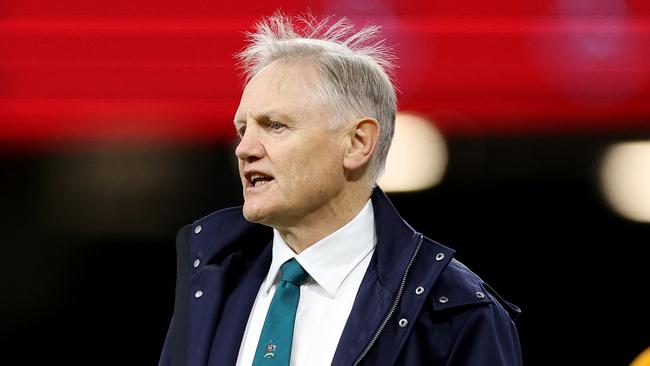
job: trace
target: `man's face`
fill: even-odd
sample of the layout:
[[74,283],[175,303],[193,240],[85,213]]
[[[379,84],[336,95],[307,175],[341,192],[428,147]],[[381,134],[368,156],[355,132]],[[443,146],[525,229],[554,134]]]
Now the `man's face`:
[[335,199],[341,192],[345,184],[343,161],[344,144],[343,133],[328,128],[329,115],[323,108],[321,99],[317,95],[318,78],[314,67],[305,63],[286,64],[275,62],[258,72],[247,85],[243,93],[235,118],[235,125],[241,138],[235,152],[239,160],[239,171],[243,186],[244,204],[243,212],[247,220],[279,228],[287,228],[297,225],[303,220],[317,219],[322,212],[335,210]]

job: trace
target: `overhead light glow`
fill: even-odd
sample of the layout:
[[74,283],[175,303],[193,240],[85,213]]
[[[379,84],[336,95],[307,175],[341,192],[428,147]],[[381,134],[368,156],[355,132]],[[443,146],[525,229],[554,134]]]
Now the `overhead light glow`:
[[650,141],[640,141],[617,144],[611,147],[605,154],[601,168],[601,178],[604,195],[613,209],[621,215],[634,221],[650,223]]
[[638,356],[634,359],[630,366],[650,366],[650,347],[648,347]]
[[400,192],[424,190],[433,187],[441,181],[446,170],[448,157],[447,148],[443,137],[431,122],[421,117],[412,114],[398,113],[396,120],[394,137],[387,157],[385,173],[378,183],[383,190],[391,192]]

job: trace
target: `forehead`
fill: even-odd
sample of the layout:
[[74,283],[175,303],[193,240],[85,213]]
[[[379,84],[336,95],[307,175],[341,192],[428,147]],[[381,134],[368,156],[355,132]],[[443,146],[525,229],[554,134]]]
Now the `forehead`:
[[250,115],[275,113],[294,114],[314,108],[319,108],[321,99],[319,86],[320,80],[315,67],[312,63],[302,63],[295,62],[289,63],[276,61],[267,66],[257,73],[248,83],[244,89],[236,115],[235,120],[244,120]]

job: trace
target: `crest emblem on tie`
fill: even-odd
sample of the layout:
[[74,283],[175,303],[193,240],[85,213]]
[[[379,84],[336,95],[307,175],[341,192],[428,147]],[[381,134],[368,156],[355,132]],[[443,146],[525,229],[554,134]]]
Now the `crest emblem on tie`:
[[266,346],[265,348],[265,352],[264,357],[266,359],[275,357],[275,353],[277,346],[271,341],[269,341]]

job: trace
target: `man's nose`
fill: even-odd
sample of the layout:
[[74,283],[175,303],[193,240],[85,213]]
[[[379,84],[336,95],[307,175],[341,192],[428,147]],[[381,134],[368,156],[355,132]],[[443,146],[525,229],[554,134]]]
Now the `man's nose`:
[[264,148],[255,129],[249,127],[242,136],[240,141],[235,150],[235,155],[240,159],[246,161],[254,160],[263,157],[264,153]]

